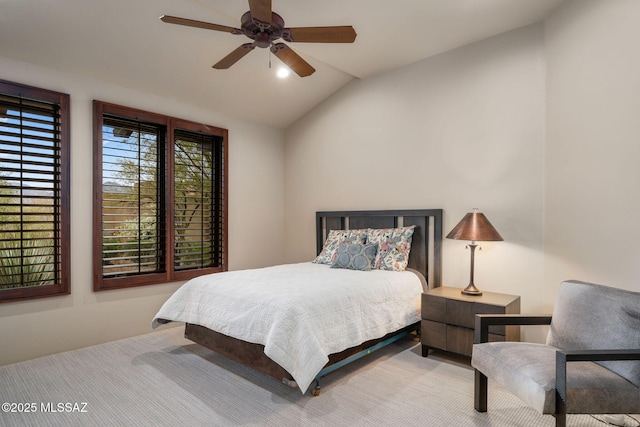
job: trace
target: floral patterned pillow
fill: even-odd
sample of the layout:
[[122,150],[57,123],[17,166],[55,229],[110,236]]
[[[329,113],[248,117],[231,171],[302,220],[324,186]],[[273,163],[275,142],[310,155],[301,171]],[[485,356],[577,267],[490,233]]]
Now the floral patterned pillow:
[[364,244],[366,241],[367,233],[367,229],[356,229],[352,230],[330,230],[325,241],[321,252],[313,262],[320,264],[332,264],[335,259],[337,249],[340,243],[344,242],[352,244]]
[[382,229],[367,229],[367,243],[374,244],[378,244],[378,252],[374,264],[374,268],[383,270],[400,271],[404,271],[407,267],[413,234],[415,229],[415,225],[407,227]]

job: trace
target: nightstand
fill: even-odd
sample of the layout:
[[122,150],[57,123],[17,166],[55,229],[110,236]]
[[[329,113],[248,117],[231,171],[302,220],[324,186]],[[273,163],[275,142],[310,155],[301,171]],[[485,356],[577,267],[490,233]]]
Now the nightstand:
[[[520,296],[497,293],[485,292],[480,296],[470,296],[461,294],[461,289],[442,286],[430,290],[422,295],[421,318],[421,333],[422,355],[427,358],[429,348],[439,349],[471,357],[474,337],[475,314],[520,314]],[[491,326],[489,330],[489,341],[520,341],[520,326]]]

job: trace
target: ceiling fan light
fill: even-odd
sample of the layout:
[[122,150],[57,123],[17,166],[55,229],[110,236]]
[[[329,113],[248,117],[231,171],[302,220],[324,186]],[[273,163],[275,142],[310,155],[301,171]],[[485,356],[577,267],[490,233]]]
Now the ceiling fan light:
[[277,71],[276,76],[283,79],[286,78],[290,75],[290,71],[288,68],[284,67],[280,67]]

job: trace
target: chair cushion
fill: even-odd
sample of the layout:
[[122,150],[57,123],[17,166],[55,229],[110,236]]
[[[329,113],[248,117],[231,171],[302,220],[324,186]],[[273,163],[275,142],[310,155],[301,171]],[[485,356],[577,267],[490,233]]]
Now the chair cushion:
[[[471,363],[473,367],[512,393],[543,414],[553,414],[555,410],[555,358],[556,348],[544,344],[517,342],[491,342],[474,345]],[[640,390],[624,378],[609,370],[593,362],[568,362],[567,374],[568,413],[626,413],[640,411]]]
[[[546,344],[555,347],[570,350],[615,349],[640,349],[640,293],[601,285],[577,281],[566,281],[561,283]],[[615,372],[640,387],[640,361],[608,361],[598,363]]]

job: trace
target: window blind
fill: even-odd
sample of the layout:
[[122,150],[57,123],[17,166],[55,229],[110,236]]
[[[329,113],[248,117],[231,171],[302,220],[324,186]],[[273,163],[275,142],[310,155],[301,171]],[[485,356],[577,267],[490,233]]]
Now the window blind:
[[61,271],[61,155],[60,108],[58,104],[28,99],[18,96],[0,94],[0,289],[10,289],[60,284]]
[[176,130],[174,134],[174,174],[175,178],[174,195],[174,270],[181,270],[222,266],[221,231],[221,174],[222,162],[220,137],[182,130]]
[[144,123],[134,120],[105,116],[102,128],[102,258],[103,277],[125,276],[164,271],[162,252],[164,245],[163,206],[164,144],[163,139],[165,131],[160,126]]

